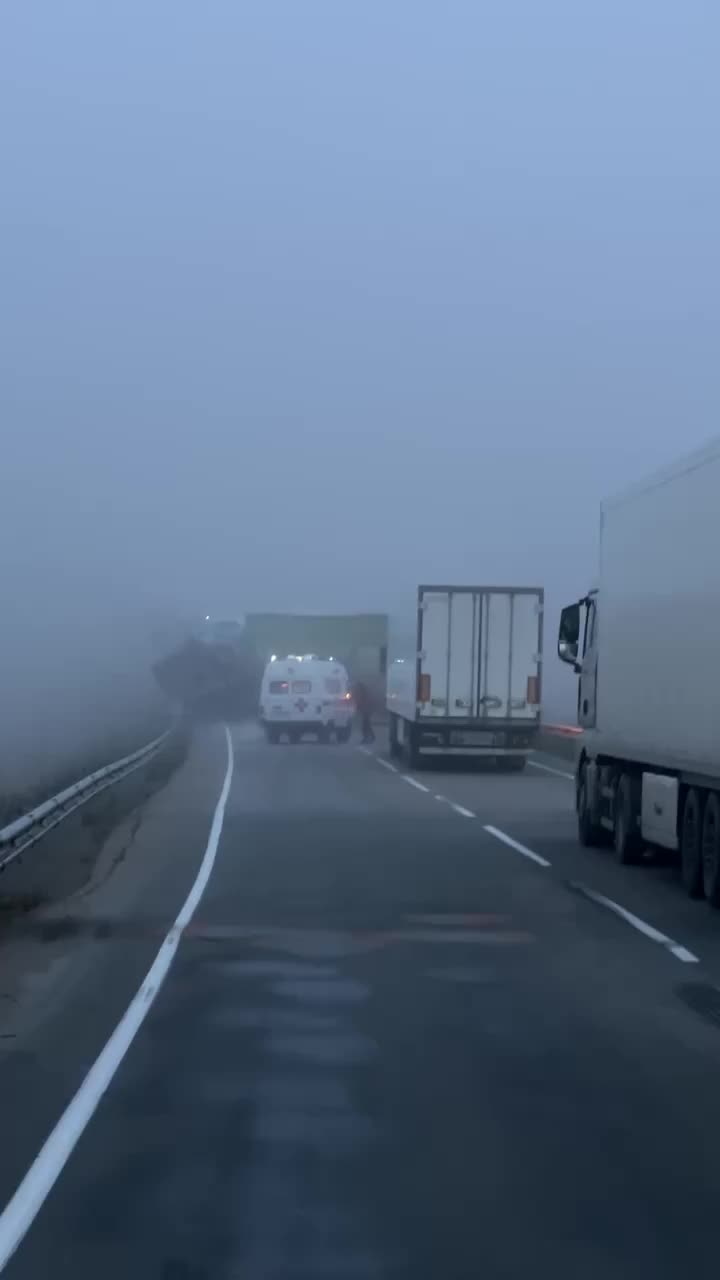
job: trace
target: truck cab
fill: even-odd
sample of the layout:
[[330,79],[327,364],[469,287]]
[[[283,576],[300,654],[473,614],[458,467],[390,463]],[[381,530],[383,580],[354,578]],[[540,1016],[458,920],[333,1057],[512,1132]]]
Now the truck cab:
[[558,655],[560,660],[572,666],[578,677],[577,706],[577,721],[579,726],[586,730],[595,729],[597,719],[597,683],[599,620],[599,604],[598,589],[593,587],[584,598],[562,609],[558,637]]

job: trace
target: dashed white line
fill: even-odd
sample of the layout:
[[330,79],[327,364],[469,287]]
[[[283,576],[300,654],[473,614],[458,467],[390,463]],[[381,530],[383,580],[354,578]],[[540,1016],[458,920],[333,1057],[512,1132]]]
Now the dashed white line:
[[452,809],[460,815],[469,818],[475,818],[476,814],[472,811],[457,803],[453,802],[449,802]]
[[403,773],[400,776],[403,781],[420,791],[428,793],[430,789],[426,786],[407,774]]
[[376,756],[377,763],[386,769],[394,773],[398,773],[399,772],[396,766],[389,761],[386,760],[381,757]]
[[674,956],[685,963],[699,963],[699,958],[683,946],[678,944],[673,944],[669,949]]
[[497,839],[537,864],[545,868],[551,866],[550,862],[530,849],[526,846],[515,840],[499,829],[490,825],[485,825],[483,829],[488,833]]
[[226,727],[228,763],[223,784],[215,810],[206,849],[195,880],[175,922],[166,936],[144,981],[17,1189],[0,1215],[0,1270],[3,1270],[28,1231],[88,1124],[145,1019],[170,969],[184,930],[190,922],[212,873],[223,825],[224,814],[232,780],[234,759],[231,736]]
[[555,776],[574,781],[576,776],[572,773],[557,769],[534,760],[528,760],[528,764],[532,767]]
[[360,746],[358,750],[364,750],[370,755],[384,768],[396,774],[406,783],[422,793],[434,795],[434,799],[447,804],[460,815],[467,818],[476,818],[476,814],[467,808],[450,800],[439,794],[432,793],[430,788],[407,773],[401,771],[391,762]]
[[578,882],[573,882],[572,887],[590,900],[612,912],[649,939],[667,948],[676,958],[685,963],[699,963],[699,958],[687,949],[636,915],[604,895]]

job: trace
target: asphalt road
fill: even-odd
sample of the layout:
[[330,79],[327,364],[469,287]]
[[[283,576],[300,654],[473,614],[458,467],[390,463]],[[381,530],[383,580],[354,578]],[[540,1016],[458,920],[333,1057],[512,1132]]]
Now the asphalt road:
[[[77,1280],[233,1280],[518,1277],[539,1273],[584,1280],[716,1276],[720,1166],[720,1003],[720,917],[683,898],[667,867],[625,869],[575,844],[567,763],[540,757],[524,776],[431,771],[408,777],[357,747],[267,746],[251,728],[234,732],[235,767],[216,858],[207,886],[162,986],[87,1125],[4,1273],[16,1280],[67,1274]],[[199,871],[227,762],[220,732],[199,738],[182,770],[144,809],[140,823],[115,837],[90,889],[7,948],[0,1060],[0,1191],[6,1203],[139,988]],[[590,893],[617,904],[660,933],[653,938]],[[0,1219],[0,1248],[13,1226],[6,1211]]]

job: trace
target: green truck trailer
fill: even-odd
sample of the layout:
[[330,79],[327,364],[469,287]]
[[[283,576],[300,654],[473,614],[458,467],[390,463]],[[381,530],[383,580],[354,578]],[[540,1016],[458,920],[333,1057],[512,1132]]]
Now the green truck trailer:
[[387,663],[388,615],[371,613],[334,615],[282,613],[250,613],[245,616],[245,639],[266,663],[273,654],[284,656],[291,654],[316,654],[320,657],[333,657],[346,666],[352,680],[363,680],[375,691],[380,706],[384,702],[385,682]]

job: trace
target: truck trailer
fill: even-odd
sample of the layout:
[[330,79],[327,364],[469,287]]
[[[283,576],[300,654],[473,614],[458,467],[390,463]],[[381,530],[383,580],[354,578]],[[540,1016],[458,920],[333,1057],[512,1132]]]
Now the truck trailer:
[[451,756],[493,759],[510,769],[522,770],[537,739],[540,722],[543,614],[543,588],[534,587],[458,586],[420,585],[411,615],[390,622],[387,706],[391,755],[404,756],[412,767],[427,759]]
[[636,862],[650,845],[677,852],[686,891],[720,907],[720,575],[720,440],[601,505],[599,579],[591,591],[561,612],[558,654],[578,674],[578,722],[582,730],[576,770],[576,803],[580,843],[587,845],[613,844],[620,863]]

